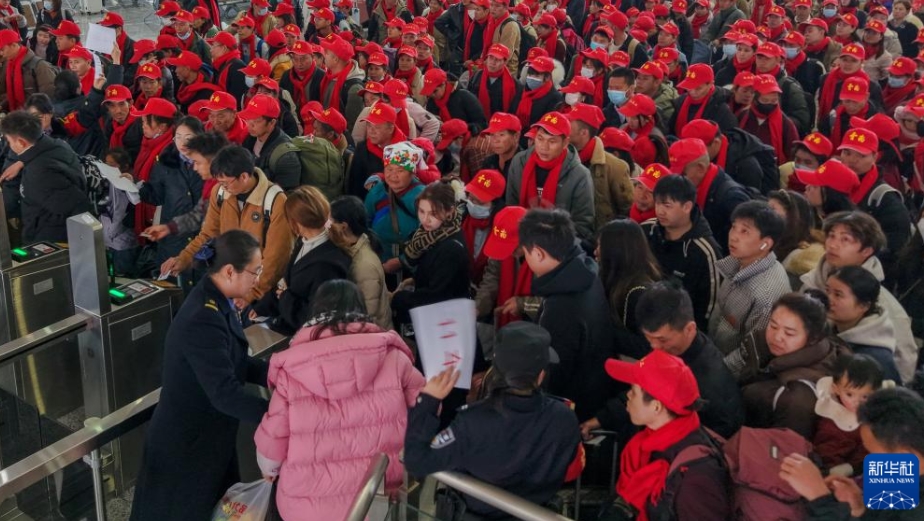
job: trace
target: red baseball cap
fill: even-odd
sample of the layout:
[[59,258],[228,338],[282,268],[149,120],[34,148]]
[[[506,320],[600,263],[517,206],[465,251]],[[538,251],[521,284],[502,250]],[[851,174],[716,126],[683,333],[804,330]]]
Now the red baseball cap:
[[136,73],[136,78],[145,78],[153,80],[161,80],[163,73],[160,68],[156,63],[150,62],[139,67]]
[[629,67],[630,61],[627,51],[618,50],[610,54],[608,66],[611,67]]
[[901,131],[898,122],[893,118],[881,113],[877,113],[867,119],[855,116],[851,117],[849,123],[852,128],[864,128],[870,130],[877,136],[880,141],[890,142],[900,137]]
[[642,185],[650,191],[653,191],[660,179],[669,175],[672,175],[668,167],[660,163],[652,163],[642,171],[642,173],[638,176],[631,179]]
[[853,28],[857,28],[859,24],[859,20],[858,20],[857,16],[851,13],[842,13],[837,18],[838,22],[843,22]]
[[649,395],[661,402],[668,409],[679,416],[686,416],[696,413],[689,408],[700,398],[700,393],[695,377],[687,365],[678,357],[668,354],[661,350],[656,349],[634,364],[615,359],[608,359],[605,364],[605,370],[613,379],[630,384],[638,385]]
[[796,46],[800,48],[805,45],[805,38],[803,34],[799,32],[795,31],[791,31],[783,38],[782,43],[791,45]]
[[889,16],[889,10],[885,6],[881,5],[875,5],[869,8],[869,15],[872,16],[878,14],[886,16]]
[[423,77],[424,81],[420,91],[421,96],[429,96],[440,86],[446,83],[448,79],[446,72],[438,68],[432,68],[426,72]]
[[602,48],[595,49],[586,49],[580,53],[584,58],[597,61],[601,63],[604,67],[608,65],[608,61],[609,57],[606,50]]
[[535,58],[541,56],[549,57],[549,53],[545,49],[541,47],[531,47],[527,53],[527,61]]
[[91,52],[87,49],[79,45],[76,45],[71,49],[67,52],[63,53],[63,55],[71,59],[75,58],[79,59],[83,59],[93,64],[93,56]]
[[444,150],[456,139],[469,133],[468,127],[465,121],[453,118],[443,123],[440,129],[440,140],[436,145],[436,150]]
[[57,29],[53,29],[49,31],[52,35],[56,37],[67,36],[81,36],[81,31],[78,25],[72,21],[68,20],[62,20],[58,26]]
[[817,27],[821,29],[826,33],[828,32],[828,25],[826,21],[820,18],[813,18],[808,21],[801,23],[799,26],[799,30],[803,32],[809,27]]
[[182,44],[180,40],[175,36],[168,34],[161,34],[157,36],[156,45],[156,50],[178,49],[182,48]]
[[207,19],[212,17],[208,10],[204,7],[200,6],[195,6],[191,11],[195,19],[203,19],[201,18]]
[[387,27],[403,28],[406,24],[404,20],[399,17],[395,17],[383,24]]
[[617,9],[608,14],[605,18],[610,24],[619,29],[624,31],[628,25],[628,18],[626,14],[621,11]]
[[465,187],[465,191],[485,203],[491,202],[504,195],[506,186],[506,181],[502,173],[497,170],[489,169],[485,169],[479,171]]
[[173,17],[173,20],[176,21],[190,23],[194,22],[195,18],[191,12],[183,10],[179,10]]
[[899,57],[893,61],[891,65],[888,69],[889,74],[893,76],[913,76],[916,71],[916,65],[912,59],[905,57]]
[[288,24],[283,27],[282,31],[283,31],[284,35],[291,35],[297,37],[295,38],[301,37],[302,33],[301,29],[295,24]]
[[522,124],[519,118],[512,114],[501,112],[495,112],[492,116],[487,127],[483,132],[483,134],[492,134],[504,131],[515,132],[522,132]]
[[667,47],[659,50],[656,56],[656,60],[663,63],[670,63],[679,60],[680,56],[680,52],[675,48],[671,47]]
[[510,257],[519,246],[519,224],[527,212],[527,209],[519,206],[507,206],[499,211],[495,216],[492,224],[491,231],[487,238],[483,247],[483,251],[488,258],[496,260],[504,260]]
[[588,95],[593,95],[595,92],[595,85],[591,79],[580,76],[574,76],[570,82],[564,87],[560,89],[560,93],[578,93]]
[[760,41],[757,35],[753,33],[739,33],[735,36],[733,41],[737,44],[750,46],[756,50],[760,46]]
[[138,63],[146,55],[156,51],[156,45],[154,41],[144,39],[142,40],[137,40],[134,44],[134,51],[132,57],[128,62],[132,64]]
[[415,47],[407,45],[403,45],[397,50],[396,56],[405,55],[409,56],[415,59],[418,57],[418,53]]
[[564,136],[569,137],[571,133],[571,126],[570,121],[566,116],[561,113],[556,111],[552,111],[547,113],[537,122],[530,127],[535,128],[539,128],[552,135],[557,136]]
[[317,20],[318,18],[327,20],[331,22],[335,21],[335,14],[329,8],[325,7],[317,10],[314,12],[314,16]]
[[380,83],[375,81],[369,80],[364,85],[362,89],[357,92],[358,96],[363,96],[367,93],[373,93],[371,94],[382,95],[384,92],[384,85]]
[[871,19],[866,22],[865,29],[870,30],[881,34],[885,33],[887,28],[885,24],[879,20]]
[[633,138],[624,130],[614,127],[606,127],[599,135],[603,144],[605,149],[615,149],[623,151],[630,152],[635,144]]
[[416,23],[411,22],[406,24],[402,29],[402,35],[412,35],[417,36],[419,29]]
[[781,6],[773,4],[770,8],[766,16],[772,16],[785,17],[786,15],[784,8]]
[[231,25],[241,27],[246,27],[255,28],[256,24],[255,20],[249,16],[245,15],[238,20],[231,23]]
[[[212,38],[206,39],[207,43],[212,44],[218,44],[233,50],[237,48],[238,42],[234,35],[230,33],[225,31],[221,31]],[[136,49],[137,47],[137,41],[136,43]]]
[[363,119],[366,122],[373,125],[389,123],[394,124],[397,119],[396,111],[391,105],[381,102],[377,102],[372,106],[367,114]]
[[383,52],[374,52],[369,54],[367,60],[367,65],[376,65],[384,68],[389,65],[389,60],[387,55]]
[[846,45],[842,48],[840,53],[840,57],[851,57],[861,61],[865,60],[865,50],[863,46],[855,43],[851,43]]
[[[679,36],[680,31],[678,26],[672,22],[668,22],[663,24],[659,27],[659,31],[665,32],[675,37]],[[665,5],[665,10],[667,9]]]
[[242,120],[252,120],[261,117],[278,118],[281,110],[278,100],[274,97],[262,94],[257,94],[252,98],[238,114]]
[[641,115],[648,116],[654,115],[657,111],[655,103],[649,96],[642,94],[635,94],[621,107],[617,109],[622,115],[629,117],[633,117]]
[[671,10],[677,13],[681,13],[685,14],[688,8],[688,4],[686,0],[674,0],[671,6]]
[[269,0],[251,0],[251,5],[254,7],[262,8],[263,7],[269,7],[270,5]]
[[165,0],[160,3],[160,8],[154,13],[158,16],[162,17],[166,17],[175,13],[181,10],[181,6],[176,2],[172,0]]
[[209,98],[207,104],[201,109],[204,110],[213,111],[226,110],[237,111],[237,102],[233,95],[222,91],[215,91]]
[[327,108],[323,110],[310,110],[311,117],[331,127],[337,134],[343,134],[346,130],[347,126],[347,122],[343,115],[336,108]]
[[499,59],[503,60],[507,60],[510,56],[510,51],[505,45],[501,44],[492,44],[488,50],[487,56],[492,56]]
[[262,76],[257,79],[254,86],[259,86],[270,90],[278,93],[280,89],[280,86],[278,82],[270,77],[266,76]]
[[916,36],[915,42],[920,43],[924,43],[924,28],[922,28],[918,33],[917,38]]
[[264,40],[266,44],[273,48],[280,48],[286,46],[286,38],[285,34],[282,30],[278,29],[272,29],[266,36]]
[[685,138],[677,141],[672,144],[669,149],[670,169],[672,173],[682,174],[686,166],[691,162],[704,156],[708,156],[708,152],[705,144],[703,140],[699,138]]
[[580,121],[598,130],[605,120],[602,110],[599,106],[584,103],[579,103],[573,106],[572,110],[566,116],[573,122]]
[[353,47],[348,42],[333,34],[332,34],[327,37],[322,39],[320,44],[323,49],[331,51],[335,56],[344,61],[348,61],[352,59],[355,53]]
[[111,11],[106,13],[102,19],[97,24],[106,27],[120,27],[124,26],[124,20],[122,16],[117,13]]
[[639,30],[647,32],[656,27],[656,24],[654,19],[650,12],[641,12],[637,18],[633,27],[633,29]]
[[140,117],[147,116],[157,116],[167,118],[173,118],[177,112],[177,107],[171,102],[162,98],[152,98],[148,100],[143,109],[135,114]]
[[662,68],[656,63],[652,61],[648,62],[644,63],[641,67],[633,69],[637,74],[642,75],[648,75],[653,77],[657,79],[664,79],[664,72]]
[[599,33],[611,40],[614,39],[614,33],[612,28],[606,25],[599,25],[594,29],[593,34],[597,34]]
[[737,73],[733,81],[733,86],[738,87],[753,87],[756,79],[756,75],[749,71],[743,71],[738,73]]
[[760,45],[757,50],[755,54],[770,57],[784,57],[785,53],[781,47],[775,43],[771,42],[767,42]]
[[291,47],[288,52],[295,55],[304,56],[308,56],[312,54],[312,49],[311,44],[303,40],[296,40]]
[[711,143],[719,134],[720,128],[717,123],[710,120],[702,119],[694,119],[681,129],[680,138],[685,139],[697,138],[705,142]]
[[837,149],[838,151],[848,149],[864,155],[874,154],[878,152],[879,140],[875,132],[865,128],[850,128],[847,132],[839,147]]
[[688,69],[685,77],[677,86],[682,89],[691,90],[714,81],[714,71],[710,65],[702,63],[698,63],[690,66]]
[[268,61],[261,58],[254,58],[240,71],[246,76],[257,77],[270,75],[272,69]]
[[758,94],[781,93],[782,91],[775,77],[770,74],[760,74],[756,76],[754,83],[754,89]]
[[0,31],[0,47],[1,47],[15,43],[22,44],[22,40],[19,34],[11,29],[4,29]]
[[792,5],[793,5],[793,8],[803,7],[811,9],[812,7],[812,0],[795,0]]
[[548,13],[544,13],[534,25],[541,25],[553,28],[557,27],[557,21],[554,16]]
[[836,159],[829,159],[816,170],[794,170],[798,180],[805,185],[829,187],[843,194],[850,194],[859,186],[860,182],[859,178],[854,171]]
[[539,73],[552,73],[554,69],[554,61],[548,57],[540,56],[526,62],[527,66],[532,69]]
[[104,104],[108,102],[131,102],[133,98],[132,94],[129,88],[120,84],[115,84],[109,85],[105,88],[105,97],[103,103]]
[[658,4],[654,5],[651,12],[657,18],[663,18],[669,16],[670,12],[669,8],[665,4]]
[[432,50],[435,46],[435,42],[433,38],[429,35],[425,35],[418,37],[415,41],[415,45],[418,46],[422,44]]
[[403,80],[395,78],[391,78],[383,85],[383,94],[388,96],[390,104],[402,109],[406,107],[407,98],[409,94],[409,89],[407,83]]
[[848,78],[844,81],[840,90],[839,97],[842,100],[847,100],[859,102],[866,102],[869,98],[869,82],[866,78],[858,76],[854,76]]
[[524,2],[520,2],[513,8],[513,12],[519,14],[526,19],[532,19],[532,13],[530,7]]
[[[281,2],[277,4],[275,11],[273,11],[273,15],[278,18],[283,15],[290,14],[295,15],[295,9],[293,5],[287,3]],[[314,13],[317,14],[317,12]]]
[[814,132],[805,136],[803,140],[794,142],[795,144],[799,144],[805,147],[812,154],[826,157],[830,157],[834,150],[833,145],[827,137],[818,132]]

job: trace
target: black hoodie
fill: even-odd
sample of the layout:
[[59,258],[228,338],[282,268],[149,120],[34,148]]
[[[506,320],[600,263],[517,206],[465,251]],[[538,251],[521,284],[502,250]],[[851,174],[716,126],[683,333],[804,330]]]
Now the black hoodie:
[[582,252],[576,244],[559,266],[547,274],[535,278],[532,284],[532,294],[545,298],[539,312],[538,324],[550,332],[552,344],[561,361],[551,368],[547,381],[548,389],[551,394],[567,398],[575,402],[578,419],[582,421],[592,418],[611,396],[616,384],[605,372],[604,363],[612,355],[613,335],[613,326],[604,288],[598,276],[596,263]]
[[699,329],[703,331],[708,330],[708,318],[714,307],[720,280],[719,275],[715,268],[715,262],[723,257],[721,248],[713,237],[709,224],[695,205],[691,212],[692,228],[678,240],[667,240],[663,227],[654,219],[650,219],[642,224],[650,246],[665,276],[678,278],[690,295],[693,304],[695,320]]
[[728,144],[726,162],[724,167],[727,174],[740,184],[746,187],[750,187],[766,195],[769,191],[780,189],[780,176],[775,152],[772,147],[760,141],[756,136],[738,128],[733,128],[724,131]]

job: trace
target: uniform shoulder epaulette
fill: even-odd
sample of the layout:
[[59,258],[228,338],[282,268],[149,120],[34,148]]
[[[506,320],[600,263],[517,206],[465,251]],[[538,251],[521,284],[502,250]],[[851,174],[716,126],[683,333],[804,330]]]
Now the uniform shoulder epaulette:
[[204,307],[207,308],[211,309],[215,311],[220,311],[218,306],[215,300],[210,298],[205,301]]

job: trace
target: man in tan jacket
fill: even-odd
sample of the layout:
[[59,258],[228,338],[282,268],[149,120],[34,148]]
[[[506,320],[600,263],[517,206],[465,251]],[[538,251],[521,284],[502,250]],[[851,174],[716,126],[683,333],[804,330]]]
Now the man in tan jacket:
[[210,195],[208,208],[200,232],[179,255],[166,260],[161,267],[161,274],[175,275],[191,267],[194,256],[208,240],[216,238],[228,230],[239,229],[249,232],[261,242],[263,257],[263,271],[258,281],[246,299],[236,299],[235,303],[240,310],[274,288],[284,273],[292,252],[293,235],[285,215],[285,195],[281,188],[269,181],[264,173],[255,167],[251,154],[238,145],[231,145],[219,151],[213,159],[211,165],[212,176],[218,181]]
[[629,173],[629,168],[626,162],[605,151],[603,142],[597,135],[605,117],[598,106],[582,103],[574,106],[567,116],[572,121],[570,142],[577,150],[581,163],[590,171],[594,192],[595,227],[598,229],[614,218],[628,216],[633,199],[633,187]]
[[4,81],[0,83],[0,111],[9,112],[23,108],[25,102],[31,94],[40,92],[52,96],[54,92],[54,82],[56,73],[49,63],[39,58],[29,49],[23,46],[18,33],[10,29],[0,30],[0,58],[3,62],[0,66],[0,78],[7,78],[7,69],[12,67],[13,73],[11,82]]
[[491,43],[485,47],[485,54],[492,44],[502,44],[511,51],[511,55],[507,62],[507,67],[511,74],[516,78],[518,72],[520,41],[521,37],[518,23],[509,15],[509,5],[507,1],[501,0],[490,0],[488,28],[493,29]]

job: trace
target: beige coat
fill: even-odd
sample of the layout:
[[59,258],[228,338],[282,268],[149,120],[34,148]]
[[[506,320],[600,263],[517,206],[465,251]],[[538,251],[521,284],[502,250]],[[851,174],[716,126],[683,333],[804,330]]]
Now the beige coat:
[[514,21],[510,22],[505,22],[496,28],[492,37],[492,44],[499,43],[507,47],[510,51],[510,57],[507,62],[507,67],[511,74],[515,77],[518,71],[519,59],[520,40],[521,40],[518,22]]
[[595,228],[598,229],[616,217],[624,217],[628,215],[630,207],[633,201],[633,187],[629,175],[629,168],[626,162],[605,151],[602,140],[598,137],[594,137],[596,144],[588,169],[590,170],[594,192],[595,220]]
[[356,283],[363,295],[368,315],[374,319],[376,325],[386,330],[392,329],[392,322],[390,296],[385,283],[385,275],[381,261],[370,245],[368,236],[364,233],[356,243],[346,251],[352,258],[350,273],[351,280]]

